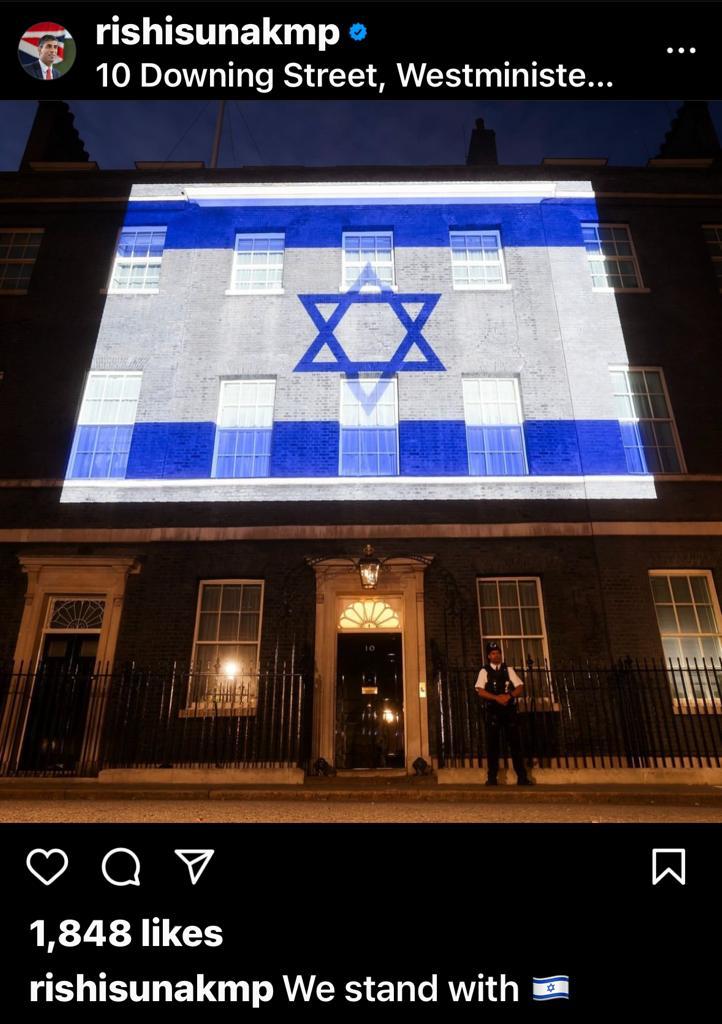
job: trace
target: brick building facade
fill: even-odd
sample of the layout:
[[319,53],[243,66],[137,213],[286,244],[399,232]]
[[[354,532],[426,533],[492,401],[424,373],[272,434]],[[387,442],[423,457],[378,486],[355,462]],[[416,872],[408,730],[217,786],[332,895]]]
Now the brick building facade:
[[[0,175],[0,372],[0,646],[9,665],[1,734],[4,770],[95,770],[115,764],[294,763],[352,769],[448,764],[448,729],[457,721],[449,693],[465,703],[488,639],[501,641],[508,660],[528,673],[531,711],[556,735],[566,711],[556,666],[653,659],[663,668],[633,682],[670,735],[699,729],[719,752],[722,555],[722,422],[717,391],[722,367],[722,160],[703,104],[683,107],[659,155],[643,168],[608,167],[602,160],[545,161],[541,167],[498,166],[484,125],[478,125],[466,167],[208,170],[185,164],[102,172],[87,159],[63,104],[42,104],[20,172]],[[259,752],[260,736],[292,723],[293,754]],[[374,589],[362,587],[357,563],[369,543],[382,564]],[[609,754],[601,712],[590,716],[590,746]],[[109,753],[120,722],[135,738],[116,756]],[[204,730],[221,737],[230,757],[204,746]],[[612,671],[595,675],[604,704]],[[239,755],[235,740],[242,731],[255,753]]]

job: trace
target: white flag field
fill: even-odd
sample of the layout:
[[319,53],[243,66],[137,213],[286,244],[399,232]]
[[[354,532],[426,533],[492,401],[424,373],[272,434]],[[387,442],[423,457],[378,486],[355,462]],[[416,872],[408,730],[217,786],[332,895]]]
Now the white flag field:
[[533,978],[533,1000],[538,1001],[562,998],[569,999],[569,977],[564,975],[559,975],[542,978]]

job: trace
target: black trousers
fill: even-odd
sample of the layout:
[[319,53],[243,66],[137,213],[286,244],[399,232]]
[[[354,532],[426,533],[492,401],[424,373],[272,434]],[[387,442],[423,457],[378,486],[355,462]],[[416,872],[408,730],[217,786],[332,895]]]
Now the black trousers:
[[514,769],[518,780],[527,778],[527,773],[522,757],[519,724],[516,711],[499,713],[494,711],[486,711],[486,734],[488,779],[496,779],[499,764],[501,740],[504,736],[509,748]]

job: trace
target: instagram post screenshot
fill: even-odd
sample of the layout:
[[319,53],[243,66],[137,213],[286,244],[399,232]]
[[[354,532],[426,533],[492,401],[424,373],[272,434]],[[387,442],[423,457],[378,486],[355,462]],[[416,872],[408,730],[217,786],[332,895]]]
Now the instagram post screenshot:
[[718,1000],[722,801],[722,86],[718,3],[137,3],[60,1],[5,9],[0,70],[0,863],[2,881],[3,1009],[9,1021],[138,1019],[368,1021],[406,1015],[440,1022],[711,1015]]

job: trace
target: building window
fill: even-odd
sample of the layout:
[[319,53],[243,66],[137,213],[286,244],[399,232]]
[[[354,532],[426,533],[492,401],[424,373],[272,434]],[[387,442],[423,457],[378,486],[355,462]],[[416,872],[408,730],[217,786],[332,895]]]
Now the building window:
[[683,471],[683,461],[681,448],[668,397],[662,370],[658,368],[612,368],[611,373],[614,392],[615,409],[620,425],[629,473],[679,473]]
[[711,259],[718,285],[722,290],[722,225],[704,225],[703,232]]
[[30,229],[0,229],[0,292],[8,294],[26,294],[43,234],[43,229],[32,228]]
[[499,231],[494,230],[485,231],[450,231],[450,241],[453,285],[456,290],[470,290],[502,287],[506,285],[506,279]]
[[285,238],[282,234],[236,234],[230,293],[271,293],[280,294],[284,291],[282,285]]
[[395,288],[393,232],[343,232],[343,291],[353,290],[376,291]]
[[722,629],[719,608],[710,572],[670,571],[655,571],[649,574],[661,641],[675,697],[680,700],[707,698],[720,699],[722,679]]
[[244,707],[255,704],[258,690],[258,671],[264,583],[257,580],[219,580],[200,583],[188,705],[213,703],[219,706]]
[[542,602],[540,580],[536,578],[491,577],[477,579],[482,645],[482,651],[488,642],[495,641],[501,645],[504,662],[514,667],[525,667],[531,658],[535,666],[544,666],[548,661],[548,650]]
[[221,384],[213,469],[213,477],[262,477],[269,476],[275,387],[275,380],[223,380]]
[[373,476],[394,475],[398,473],[398,425],[396,380],[359,378],[351,380],[341,379],[340,474],[350,476]]
[[166,233],[166,228],[161,226],[133,227],[122,230],[119,239],[109,289],[113,293],[154,293],[158,291],[161,265]]
[[500,379],[488,378],[464,378],[462,383],[465,414],[469,471],[470,475],[525,475],[528,471],[524,447],[521,408],[517,381],[512,378]]
[[126,472],[128,457],[140,390],[142,374],[134,372],[91,372],[88,376],[71,453],[68,476],[72,478],[123,478]]
[[600,290],[627,291],[642,290],[642,280],[635,251],[628,226],[620,224],[598,224],[588,223],[582,225],[582,231],[592,276],[593,287]]

